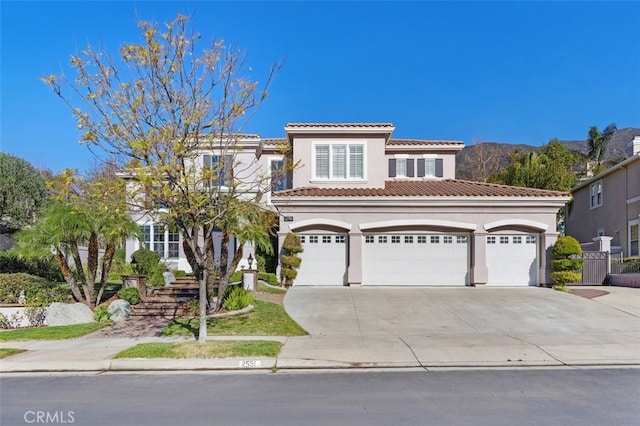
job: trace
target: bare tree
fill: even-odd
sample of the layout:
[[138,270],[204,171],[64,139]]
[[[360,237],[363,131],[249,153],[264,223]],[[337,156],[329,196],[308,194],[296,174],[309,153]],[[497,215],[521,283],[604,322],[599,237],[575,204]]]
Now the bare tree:
[[[82,133],[81,141],[94,152],[108,155],[138,183],[128,188],[136,193],[129,198],[133,211],[145,212],[180,230],[185,254],[200,285],[200,342],[206,339],[206,321],[208,297],[217,279],[219,299],[212,309],[219,309],[228,279],[242,257],[242,243],[227,266],[226,249],[232,235],[242,242],[251,240],[260,245],[268,241],[269,224],[258,202],[262,194],[269,190],[264,178],[252,174],[256,164],[244,164],[237,159],[241,149],[242,130],[264,100],[281,63],[273,63],[261,86],[250,76],[251,70],[242,51],[215,39],[200,49],[201,36],[192,30],[189,17],[180,15],[163,27],[144,21],[139,23],[142,39],[139,43],[127,43],[121,46],[117,60],[102,47],[90,47],[69,59],[76,78],[50,76],[43,79],[72,109]],[[219,274],[214,264],[215,253],[211,234],[214,229],[222,230],[223,240]],[[201,159],[206,152],[215,152],[217,161],[205,165]]]

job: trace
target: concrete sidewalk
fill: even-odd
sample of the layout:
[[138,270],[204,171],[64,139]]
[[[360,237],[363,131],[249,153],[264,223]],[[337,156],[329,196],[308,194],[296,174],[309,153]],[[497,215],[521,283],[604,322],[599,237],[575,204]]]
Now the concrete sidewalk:
[[[311,369],[407,367],[435,368],[444,367],[623,366],[640,367],[640,289],[597,287],[609,294],[589,299],[544,289],[388,289],[342,288],[330,290],[317,288],[291,289],[284,302],[290,315],[310,332],[310,336],[294,337],[212,337],[211,340],[276,340],[285,343],[280,354],[273,358],[239,359],[111,359],[116,353],[140,343],[191,340],[187,338],[142,337],[138,338],[81,338],[58,341],[1,342],[0,348],[27,348],[27,352],[0,360],[0,372],[94,372],[277,369]],[[333,315],[327,315],[324,304],[332,306]],[[409,308],[397,310],[402,305]]]

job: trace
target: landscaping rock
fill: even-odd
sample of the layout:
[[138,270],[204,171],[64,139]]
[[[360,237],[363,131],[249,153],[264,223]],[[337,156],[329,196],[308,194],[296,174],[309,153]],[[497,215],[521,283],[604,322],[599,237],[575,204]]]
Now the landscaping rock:
[[47,314],[46,319],[47,325],[52,326],[69,325],[95,322],[92,310],[89,307],[82,303],[67,304],[55,302],[51,304],[47,310]]
[[175,275],[171,272],[164,272],[163,274],[165,285],[166,287],[175,281],[176,281],[176,279]]
[[125,320],[129,315],[132,309],[131,304],[125,300],[120,299],[114,301],[109,305],[108,310],[110,317],[111,321],[117,322]]

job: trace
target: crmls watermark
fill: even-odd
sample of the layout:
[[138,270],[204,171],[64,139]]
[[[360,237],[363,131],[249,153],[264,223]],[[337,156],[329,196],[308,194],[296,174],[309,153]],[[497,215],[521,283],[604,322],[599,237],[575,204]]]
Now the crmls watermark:
[[30,424],[71,424],[75,422],[74,411],[51,411],[31,410],[25,412],[24,417],[25,423]]

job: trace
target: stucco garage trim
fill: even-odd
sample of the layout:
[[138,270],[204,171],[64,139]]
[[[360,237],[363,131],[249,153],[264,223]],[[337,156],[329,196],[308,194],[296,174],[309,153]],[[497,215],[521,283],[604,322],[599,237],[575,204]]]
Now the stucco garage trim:
[[521,226],[530,228],[541,231],[545,231],[548,229],[548,225],[543,223],[530,220],[522,219],[507,219],[489,223],[484,225],[484,229],[487,231],[497,228],[513,226]]
[[348,223],[336,220],[330,219],[316,218],[318,219],[313,219],[298,221],[288,226],[291,231],[295,231],[298,229],[314,227],[321,226],[326,226],[338,228],[348,231],[352,230],[352,225]]
[[474,231],[477,229],[477,225],[472,223],[438,220],[421,219],[419,220],[398,220],[375,222],[365,223],[359,225],[360,230],[364,231],[372,229],[376,229],[398,227],[438,227]]

